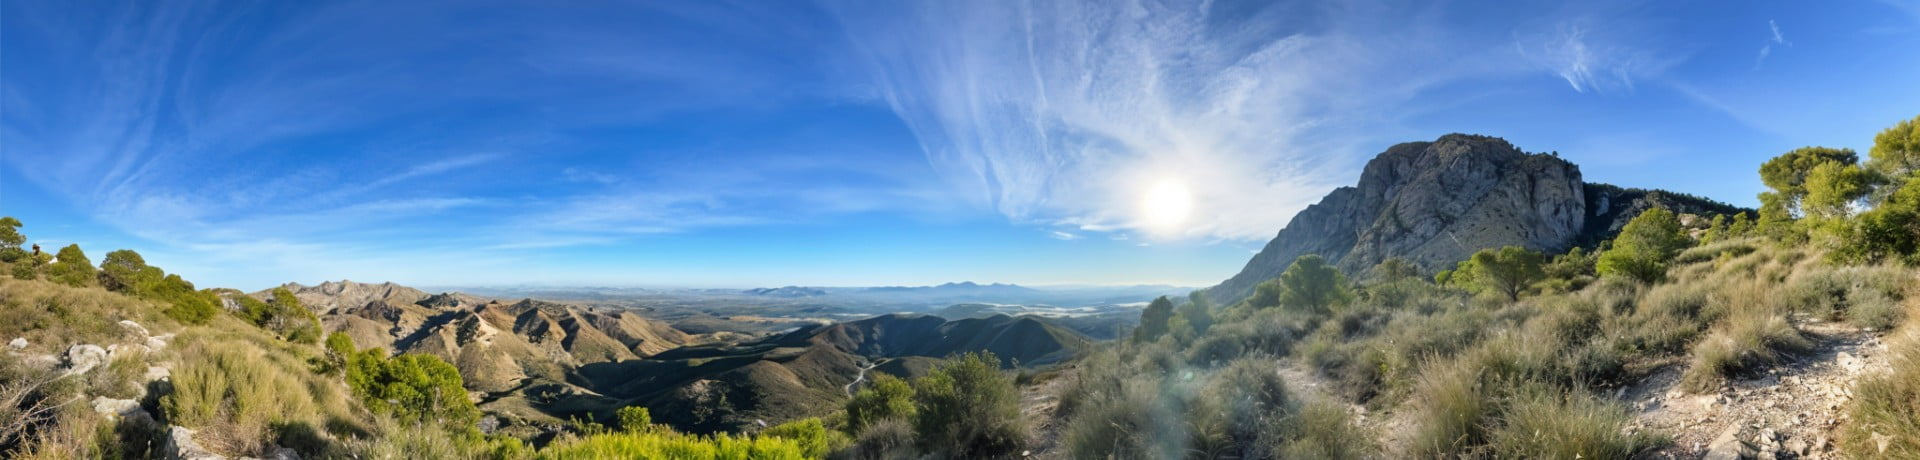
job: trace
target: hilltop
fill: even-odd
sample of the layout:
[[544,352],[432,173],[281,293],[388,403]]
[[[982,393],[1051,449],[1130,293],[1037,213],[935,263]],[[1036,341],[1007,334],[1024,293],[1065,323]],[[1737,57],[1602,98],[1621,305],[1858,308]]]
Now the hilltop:
[[1214,300],[1229,303],[1248,297],[1257,283],[1275,277],[1300,255],[1318,254],[1348,273],[1357,274],[1391,257],[1407,259],[1427,274],[1446,269],[1479,249],[1513,245],[1554,253],[1607,240],[1638,212],[1657,206],[1688,214],[1731,214],[1742,210],[1718,202],[1671,192],[1632,189],[1583,182],[1579,167],[1553,154],[1523,152],[1501,138],[1451,133],[1429,142],[1409,142],[1392,146],[1367,163],[1356,186],[1338,188],[1296,215],[1238,274],[1207,290]]

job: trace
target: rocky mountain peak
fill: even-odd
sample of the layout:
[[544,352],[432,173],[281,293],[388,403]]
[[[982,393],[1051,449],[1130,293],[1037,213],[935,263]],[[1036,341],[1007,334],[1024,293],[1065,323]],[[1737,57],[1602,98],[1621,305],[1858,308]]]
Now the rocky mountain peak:
[[1433,141],[1396,144],[1369,161],[1355,186],[1338,188],[1298,214],[1235,276],[1208,290],[1211,297],[1227,303],[1245,298],[1259,282],[1278,276],[1297,256],[1319,254],[1353,276],[1390,257],[1404,257],[1428,272],[1448,268],[1480,249],[1514,245],[1551,252],[1561,252],[1577,244],[1592,244],[1633,216],[1626,212],[1653,206],[1683,206],[1683,211],[1736,212],[1731,206],[1677,194],[1641,191],[1583,182],[1579,167],[1552,154],[1528,153],[1497,137],[1450,133]]

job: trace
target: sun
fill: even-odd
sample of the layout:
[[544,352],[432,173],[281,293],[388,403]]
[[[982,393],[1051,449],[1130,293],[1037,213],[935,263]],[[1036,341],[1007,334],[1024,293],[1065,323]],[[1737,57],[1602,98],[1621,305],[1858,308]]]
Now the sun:
[[1140,217],[1145,226],[1156,232],[1165,233],[1180,229],[1189,216],[1193,203],[1192,194],[1184,182],[1176,180],[1161,180],[1145,190],[1140,202]]

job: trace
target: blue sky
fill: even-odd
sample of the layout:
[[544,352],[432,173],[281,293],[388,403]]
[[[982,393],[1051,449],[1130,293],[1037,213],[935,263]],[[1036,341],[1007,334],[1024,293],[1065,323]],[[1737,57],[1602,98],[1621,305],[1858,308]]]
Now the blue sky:
[[[339,278],[437,285],[515,284],[719,286],[929,284],[962,279],[1040,284],[1211,283],[1230,275],[1294,214],[1334,187],[1353,183],[1366,159],[1390,145],[1458,131],[1502,136],[1528,151],[1556,151],[1581,165],[1588,181],[1678,190],[1750,206],[1761,187],[1754,172],[1763,159],[1805,144],[1867,149],[1875,131],[1920,113],[1920,2],[1164,2],[978,2],[446,2],[0,2],[0,212],[22,218],[27,235],[46,246],[79,243],[94,255],[129,247],[203,285],[247,288]],[[1176,225],[1149,217],[1141,193],[1175,183],[1192,204]]]

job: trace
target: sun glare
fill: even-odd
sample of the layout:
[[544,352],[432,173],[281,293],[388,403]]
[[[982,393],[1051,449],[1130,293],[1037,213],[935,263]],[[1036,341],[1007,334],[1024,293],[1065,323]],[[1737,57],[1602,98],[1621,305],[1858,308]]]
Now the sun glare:
[[1160,233],[1168,233],[1179,229],[1186,220],[1192,208],[1192,194],[1184,183],[1174,180],[1163,180],[1147,189],[1141,199],[1141,215],[1143,223],[1154,231]]

